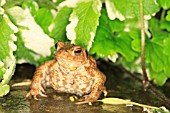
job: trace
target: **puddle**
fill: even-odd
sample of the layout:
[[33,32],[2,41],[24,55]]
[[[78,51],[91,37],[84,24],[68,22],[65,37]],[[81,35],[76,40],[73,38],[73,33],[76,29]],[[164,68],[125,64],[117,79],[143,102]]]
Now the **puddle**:
[[[75,102],[70,101],[69,98],[73,94],[58,93],[52,89],[51,88],[47,90],[47,93],[48,97],[46,98],[38,98],[41,99],[37,101],[33,99],[29,98],[25,98],[26,93],[29,91],[29,87],[14,87],[8,95],[2,98],[0,98],[0,113],[142,113],[143,112],[143,108],[137,106],[115,105],[109,105],[97,102],[98,103],[93,103],[93,105],[91,106],[87,104],[81,105],[76,105]],[[134,80],[134,79],[127,74],[120,71],[118,67],[106,63],[100,62],[100,67],[103,72],[107,75],[107,80],[106,85],[108,92],[108,97],[111,97],[125,99],[129,99],[135,102],[159,107],[161,106],[165,106],[165,103],[156,97],[156,96],[149,92],[143,90],[143,88],[139,82]],[[24,79],[29,78],[31,77],[35,69],[33,66],[28,65],[24,64],[25,65],[18,65],[17,68],[16,72],[11,82],[11,83],[20,81]],[[170,89],[170,82],[168,82],[159,90],[162,91],[166,95],[170,94],[170,91],[166,89]],[[165,107],[170,108],[170,105]]]

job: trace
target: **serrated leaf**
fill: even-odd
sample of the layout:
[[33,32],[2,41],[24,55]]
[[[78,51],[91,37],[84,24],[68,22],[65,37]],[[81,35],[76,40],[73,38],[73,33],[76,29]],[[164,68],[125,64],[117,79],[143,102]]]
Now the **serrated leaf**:
[[[68,39],[70,39],[72,43],[75,43],[84,47],[88,49],[88,51],[91,47],[96,31],[98,24],[100,13],[101,7],[102,5],[100,0],[87,0],[89,1],[84,1],[78,4],[77,5],[73,10],[73,13],[71,15],[71,19],[70,17],[71,22],[67,27],[67,35]],[[73,35],[74,33],[74,37]]]
[[[131,39],[128,35],[128,33],[120,32],[121,33],[117,34],[116,36],[116,32],[112,32],[112,28],[107,24],[110,23],[111,23],[108,17],[107,18],[106,10],[102,9],[102,14],[99,21],[100,21],[99,25],[100,25],[97,30],[96,35],[94,40],[93,45],[90,51],[91,54],[97,53],[96,54],[99,56],[103,58],[108,56],[111,55],[112,55],[116,52],[120,53],[123,56],[129,61],[132,61],[137,55],[131,48]],[[115,31],[118,31],[120,30],[116,30],[116,26],[115,29]],[[118,20],[114,20],[112,21],[116,21]],[[114,33],[115,35],[113,35]]]
[[168,0],[157,0],[158,3],[160,7],[164,7],[162,8],[166,10],[170,8],[170,1]]
[[[113,20],[113,19],[117,18],[121,20],[125,20],[125,18],[139,18],[139,0],[118,0],[120,1],[114,0],[108,0],[104,1],[106,2],[106,7],[109,17],[109,18]],[[154,0],[143,0],[144,8],[143,7],[144,11],[144,15],[152,15],[152,14],[157,12],[159,11],[159,7],[158,6],[155,2]]]
[[50,33],[49,32],[48,28],[50,25],[52,21],[52,19],[53,19],[51,10],[46,8],[42,8],[40,9],[36,12],[35,17],[34,17],[37,23],[39,24],[46,34]]
[[[40,27],[35,21],[31,14],[30,13],[28,9],[24,10],[21,8],[17,6],[12,8],[11,8],[7,10],[8,16],[9,14],[11,18],[16,25],[21,26],[20,29],[21,36],[24,43],[25,48],[27,48],[29,52],[30,50],[37,54],[36,56],[32,55],[32,58],[33,56],[35,60],[37,60],[41,57],[46,57],[51,55],[51,51],[50,48],[55,45],[54,44],[53,39],[52,39],[47,35],[46,35]],[[21,59],[16,59],[20,61],[20,63],[28,62],[25,58]],[[34,64],[37,62],[29,62]],[[20,49],[20,46],[18,46],[18,49]],[[26,58],[29,59],[33,59],[31,58]],[[30,57],[29,55],[26,57]]]
[[66,42],[65,41],[67,40],[66,33],[66,26],[67,26],[69,22],[69,18],[72,11],[72,9],[65,6],[66,7],[61,8],[58,12],[53,22],[52,27],[53,27],[51,33],[50,31],[50,36],[54,39],[55,43],[59,40]]

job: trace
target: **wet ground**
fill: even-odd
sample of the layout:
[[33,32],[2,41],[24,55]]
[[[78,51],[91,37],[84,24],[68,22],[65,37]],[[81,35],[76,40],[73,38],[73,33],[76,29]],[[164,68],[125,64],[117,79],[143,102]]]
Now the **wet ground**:
[[[71,94],[59,93],[50,88],[47,89],[47,93],[48,97],[46,98],[38,98],[41,99],[37,101],[33,99],[29,98],[25,98],[26,93],[29,91],[29,87],[13,87],[8,95],[2,98],[0,98],[0,113],[148,113],[141,107],[136,106],[118,105],[110,105],[104,104],[100,102],[93,103],[92,105],[85,104],[83,105],[79,105],[75,104],[75,102],[70,101],[69,97],[73,95]],[[123,72],[119,66],[114,66],[111,62],[110,64],[102,61],[98,63],[101,71],[102,70],[107,76],[107,80],[106,85],[108,93],[107,97],[111,97],[125,99],[129,99],[135,102],[159,107],[164,106],[168,109],[170,109],[170,105],[168,105],[163,101],[148,91],[144,91],[143,86],[129,74]],[[32,78],[33,73],[36,67],[26,64],[22,65],[17,65],[17,68],[15,73],[10,84],[12,84],[15,82],[19,82],[25,79]],[[158,90],[164,94],[169,98],[170,98],[170,82],[168,82],[161,88],[157,88]]]

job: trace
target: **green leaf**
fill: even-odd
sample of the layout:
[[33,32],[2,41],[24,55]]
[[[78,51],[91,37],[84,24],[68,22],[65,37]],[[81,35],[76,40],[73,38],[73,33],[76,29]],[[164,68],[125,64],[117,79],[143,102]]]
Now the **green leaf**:
[[37,57],[40,55],[38,54],[32,50],[26,47],[25,48],[25,43],[23,39],[22,40],[21,32],[20,32],[18,33],[17,34],[18,39],[16,43],[16,44],[18,48],[15,52],[14,54],[15,54],[17,61],[17,63],[21,63],[25,62],[33,64],[37,64],[36,61],[36,57]]
[[168,0],[157,0],[158,3],[160,7],[164,7],[162,8],[166,10],[170,8],[170,1]]
[[161,29],[165,29],[170,32],[170,21],[162,21],[160,27]]
[[149,41],[146,45],[146,53],[145,51],[146,60],[150,62],[151,64],[151,66],[154,72],[161,72],[163,69],[164,65],[164,61],[163,61],[165,57],[163,54],[163,47],[162,46],[150,41],[150,43]]
[[66,7],[61,8],[58,12],[53,22],[53,27],[50,33],[50,36],[54,39],[55,43],[59,40],[64,41],[64,42],[67,41],[66,32],[66,26],[67,26],[69,22],[69,18],[72,11],[72,9],[65,6]]
[[50,9],[44,8],[40,8],[42,9],[39,9],[35,15],[35,19],[38,24],[39,24],[46,34],[50,33],[49,32],[48,28],[52,21],[52,13]]
[[141,50],[141,44],[140,31],[139,29],[134,29],[130,31],[129,34],[132,39],[133,39],[132,44],[132,49],[137,52],[140,52]]
[[22,2],[26,0],[6,0],[6,2],[3,7],[5,8],[3,9],[7,9],[12,7],[16,5],[20,6],[21,4],[22,6]]
[[9,94],[10,89],[9,85],[5,84],[7,85],[2,85],[4,86],[0,87],[0,97],[1,97],[7,94],[8,92]]
[[[18,61],[16,62],[21,63],[28,63],[36,64],[35,59],[36,61],[41,57],[46,57],[51,55],[51,50],[50,50],[54,45],[54,41],[49,36],[45,34],[39,25],[37,25],[37,24],[32,16],[29,11],[30,10],[24,10],[21,8],[17,6],[12,8],[11,8],[7,10],[8,16],[9,14],[11,18],[16,25],[19,26],[20,30],[20,32],[18,36],[20,39],[21,40],[17,42],[18,48],[17,53],[16,51],[17,58],[21,58],[16,60]],[[26,55],[19,55],[22,53],[18,53],[18,51],[22,52]],[[34,57],[34,61],[33,59]],[[28,29],[25,29],[26,28]]]
[[22,8],[27,9],[25,8],[29,8],[32,15],[34,16],[39,9],[39,7],[37,3],[38,2],[32,1],[24,1],[22,4]]
[[170,21],[170,11],[167,12],[166,20],[169,21]]
[[[134,59],[138,54],[132,50],[131,46],[131,42],[132,40],[128,35],[128,33],[122,32],[121,31],[118,35],[116,32],[112,32],[113,26],[111,29],[110,25],[107,24],[110,23],[116,23],[117,27],[118,26],[120,25],[117,23],[117,19],[112,21],[108,19],[110,18],[107,17],[106,10],[102,9],[102,14],[99,21],[99,25],[100,25],[97,29],[96,36],[95,36],[92,48],[90,49],[90,53],[92,54],[96,53],[98,56],[103,58],[108,56],[111,55],[112,55],[116,52],[120,53],[123,56],[129,61],[135,60]],[[118,30],[120,29],[116,30],[116,27],[115,26],[115,31],[120,31]],[[113,25],[115,25],[116,24],[112,24]]]
[[153,79],[155,83],[159,85],[160,86],[161,86],[165,83],[168,78],[164,72],[162,71],[160,72],[156,72],[151,69],[149,69],[149,71],[151,79]]
[[9,91],[9,86],[7,85],[11,78],[14,72],[15,67],[16,63],[15,56],[14,58],[13,51],[17,50],[16,49],[16,44],[15,46],[14,41],[16,41],[16,36],[13,34],[17,32],[17,29],[15,27],[8,18],[9,17],[5,16],[0,23],[0,54],[1,52],[0,59],[0,80],[1,78],[0,87],[0,96],[6,95]]
[[[40,7],[41,8],[55,9],[56,9],[56,7],[55,3],[50,0],[35,0],[38,4]],[[58,1],[59,0],[57,0],[57,1]]]
[[106,13],[106,10],[102,9],[101,14],[101,16],[99,20],[99,25],[96,32],[96,37],[95,35],[94,41],[92,45],[92,49],[91,47],[90,52],[92,54],[96,53],[97,55],[98,56],[102,58],[106,57],[115,53],[115,43],[112,37],[112,30],[109,25],[109,20]]
[[170,34],[168,38],[167,38],[163,41],[164,45],[164,52],[163,50],[164,54],[165,54],[169,56],[170,56]]
[[132,62],[130,61],[134,61],[135,57],[138,57],[139,55],[139,53],[135,52],[131,47],[132,40],[129,36],[128,33],[124,32],[126,33],[122,32],[119,36],[115,38],[116,40],[115,44],[116,46],[116,51],[122,54],[122,56],[124,56],[125,57],[127,61]]
[[[109,18],[113,20],[113,19],[117,18],[121,20],[125,20],[125,18],[139,18],[139,0],[118,0],[120,1],[116,0],[107,0],[106,2],[105,0],[106,6],[106,7],[108,14]],[[159,11],[159,7],[157,5],[154,0],[143,0],[144,8],[143,7],[144,11],[144,15],[152,15],[152,14],[157,12]]]
[[154,17],[153,18],[149,20],[149,29],[151,32],[154,37],[158,32],[160,32],[161,31],[160,24],[159,20]]
[[96,31],[98,24],[100,13],[101,7],[102,5],[100,0],[89,0],[87,1],[81,2],[73,9],[73,13],[72,13],[70,18],[71,22],[67,27],[67,35],[68,39],[70,39],[72,43],[75,43],[84,47],[88,49],[88,51],[91,47]]
[[115,21],[108,21],[110,27],[113,33],[114,32],[119,32],[124,30],[125,29],[125,25],[124,21],[121,21],[117,19],[113,20]]

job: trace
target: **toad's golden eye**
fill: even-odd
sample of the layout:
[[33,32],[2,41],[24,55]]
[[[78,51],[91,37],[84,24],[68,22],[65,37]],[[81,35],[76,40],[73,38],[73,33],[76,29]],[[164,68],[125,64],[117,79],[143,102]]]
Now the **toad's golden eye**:
[[80,47],[79,49],[75,50],[74,53],[76,56],[80,55],[82,51]]

